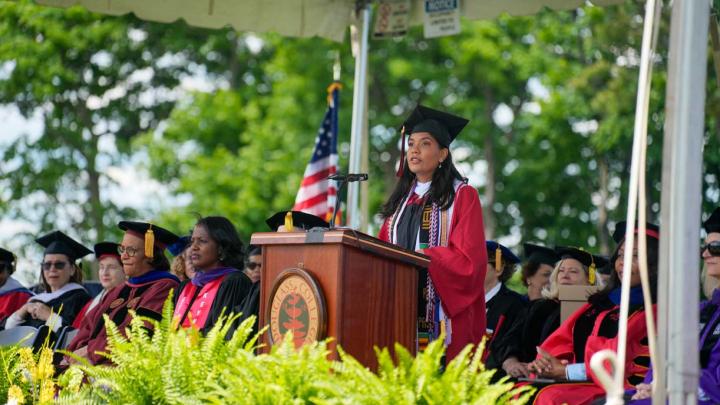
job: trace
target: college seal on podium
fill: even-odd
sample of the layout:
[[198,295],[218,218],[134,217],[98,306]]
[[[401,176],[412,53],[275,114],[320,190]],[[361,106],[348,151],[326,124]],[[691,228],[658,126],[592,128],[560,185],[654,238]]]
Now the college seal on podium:
[[269,331],[270,343],[274,345],[280,343],[288,331],[292,331],[295,347],[299,347],[305,344],[316,342],[325,338],[327,317],[324,297],[316,281],[307,271],[297,268],[285,269],[275,280],[269,297],[266,317],[269,321]]

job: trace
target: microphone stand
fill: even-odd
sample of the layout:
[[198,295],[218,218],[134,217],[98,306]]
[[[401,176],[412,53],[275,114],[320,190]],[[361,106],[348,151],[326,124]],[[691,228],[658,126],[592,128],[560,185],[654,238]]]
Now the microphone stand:
[[329,229],[331,230],[335,228],[335,222],[340,204],[340,195],[343,187],[346,185],[347,181],[343,178],[342,180],[336,180],[338,185],[335,205],[332,217],[329,224]]

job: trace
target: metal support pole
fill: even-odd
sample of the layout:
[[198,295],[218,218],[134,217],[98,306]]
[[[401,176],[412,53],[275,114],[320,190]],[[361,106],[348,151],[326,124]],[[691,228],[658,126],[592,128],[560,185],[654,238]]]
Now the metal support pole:
[[[371,6],[368,2],[360,12],[362,25],[358,52],[356,56],[353,97],[353,109],[351,129],[351,144],[348,173],[357,173],[361,171],[362,163],[362,138],[367,132],[367,116],[365,112],[366,108],[367,86],[368,42],[371,13]],[[348,187],[347,208],[347,225],[354,229],[359,229],[362,220],[359,208],[359,199],[360,187],[359,182],[351,182]]]
[[[698,352],[698,327],[699,233],[702,191],[701,186],[707,58],[707,45],[710,5],[708,1],[686,0],[674,0],[671,24],[663,162],[661,210],[660,287],[658,313],[667,315],[660,318],[660,332],[666,334],[661,341],[661,353],[667,360],[666,370],[661,369],[654,375],[661,387],[666,386],[670,404],[697,404],[697,392],[699,363]],[[654,404],[666,404],[665,392],[661,388],[652,400]],[[667,373],[665,385],[663,372]]]

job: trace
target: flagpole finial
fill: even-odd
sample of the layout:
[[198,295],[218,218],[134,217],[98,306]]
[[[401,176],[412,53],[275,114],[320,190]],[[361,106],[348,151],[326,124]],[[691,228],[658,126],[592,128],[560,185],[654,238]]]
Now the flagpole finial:
[[341,77],[341,68],[340,55],[340,51],[336,49],[335,54],[335,58],[333,68],[333,80],[336,81],[340,81]]

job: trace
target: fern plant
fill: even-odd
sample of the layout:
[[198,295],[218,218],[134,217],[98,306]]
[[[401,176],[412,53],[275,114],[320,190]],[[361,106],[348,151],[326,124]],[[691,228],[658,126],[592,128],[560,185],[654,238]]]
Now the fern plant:
[[[505,379],[495,385],[490,382],[493,372],[484,369],[481,359],[482,347],[475,350],[469,346],[442,371],[440,365],[444,351],[441,340],[430,344],[425,352],[415,357],[398,344],[394,349],[396,361],[387,349],[377,350],[378,372],[372,372],[338,347],[340,361],[329,360],[328,341],[295,348],[290,335],[268,353],[255,355],[258,335],[252,335],[253,318],[241,323],[229,340],[225,340],[237,318],[227,316],[204,337],[193,329],[177,329],[172,320],[172,305],[168,301],[163,311],[163,319],[159,322],[135,316],[124,337],[110,320],[106,319],[109,343],[107,356],[116,366],[92,366],[86,363],[73,365],[60,379],[59,384],[62,388],[56,401],[60,403],[211,404],[438,404],[454,403],[473,404],[524,404],[532,389],[528,387],[516,388]],[[147,332],[148,323],[154,324],[154,333]]]

